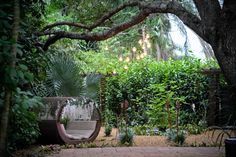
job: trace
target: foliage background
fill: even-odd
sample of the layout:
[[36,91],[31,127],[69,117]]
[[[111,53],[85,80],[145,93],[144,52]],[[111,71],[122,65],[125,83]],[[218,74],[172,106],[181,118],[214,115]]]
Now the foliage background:
[[[32,32],[39,28],[42,23],[40,19],[44,10],[44,5],[43,1],[26,1],[22,0],[20,4],[20,27],[18,31],[19,34],[18,41],[14,41],[12,38],[14,1],[6,1],[4,0],[0,2],[0,66],[0,77],[1,75],[0,84],[0,119],[7,118],[2,116],[5,106],[4,98],[6,89],[10,89],[12,97],[10,101],[9,122],[7,135],[8,137],[8,151],[11,151],[21,147],[27,146],[35,142],[39,134],[38,123],[38,118],[36,113],[32,112],[31,107],[40,105],[41,99],[32,94],[31,82],[35,79],[41,79],[44,75],[45,60],[40,50],[33,44],[37,43],[36,39],[32,36]],[[16,57],[12,56],[12,52],[11,47],[16,43]],[[16,64],[15,67],[10,64],[13,60]],[[1,128],[2,130],[2,124],[0,124]]]
[[[129,118],[129,122],[130,126],[143,125],[147,124],[161,128],[167,128],[167,114],[165,105],[167,99],[169,99],[172,124],[175,124],[175,103],[177,100],[181,101],[181,106],[180,121],[181,125],[192,123],[197,123],[201,120],[205,120],[205,114],[207,107],[207,100],[208,78],[200,73],[202,68],[211,67],[217,65],[213,62],[203,63],[200,60],[192,58],[186,58],[182,60],[171,60],[159,62],[154,61],[150,58],[148,58],[130,63],[128,71],[121,69],[116,76],[107,78],[106,95],[106,104],[108,109],[116,113],[120,110],[120,103],[124,98],[124,94],[128,94],[129,106],[128,112]],[[195,104],[195,109],[192,108],[192,104]]]

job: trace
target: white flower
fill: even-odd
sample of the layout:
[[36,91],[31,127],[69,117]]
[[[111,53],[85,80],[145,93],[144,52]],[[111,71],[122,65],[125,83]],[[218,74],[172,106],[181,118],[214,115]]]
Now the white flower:
[[195,104],[193,102],[192,107],[192,109],[195,113]]

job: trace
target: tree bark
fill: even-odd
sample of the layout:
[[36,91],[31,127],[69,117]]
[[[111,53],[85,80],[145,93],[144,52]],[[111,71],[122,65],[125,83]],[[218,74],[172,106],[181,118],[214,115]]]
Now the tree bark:
[[[12,91],[13,91],[10,87],[6,86],[3,88],[5,89],[4,94],[4,104],[1,116],[1,120],[0,125],[1,123],[0,136],[0,156],[3,157],[7,156],[6,153],[7,135],[8,122],[9,116],[9,112],[11,103]],[[17,43],[18,37],[19,28],[20,16],[20,11],[19,0],[14,0],[14,19],[13,23],[12,36],[13,42],[11,52],[11,60],[9,64],[10,68],[15,68],[16,60]]]
[[215,37],[213,39],[215,40],[210,40],[209,44],[210,43],[214,51],[217,60],[228,84],[230,85],[233,92],[236,93],[236,41],[236,10],[235,12],[236,5],[236,1],[225,1],[221,15],[218,20],[219,21],[217,25],[216,33],[217,33]]

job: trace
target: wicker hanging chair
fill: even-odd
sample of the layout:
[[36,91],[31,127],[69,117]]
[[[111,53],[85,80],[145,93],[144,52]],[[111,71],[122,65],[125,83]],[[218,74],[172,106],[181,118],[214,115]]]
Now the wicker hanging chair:
[[[72,144],[76,144],[86,142],[90,142],[96,139],[99,133],[101,126],[101,115],[99,110],[94,103],[90,103],[82,105],[84,106],[79,105],[75,106],[77,98],[73,97],[44,97],[43,100],[44,106],[40,112],[40,121],[39,126],[41,134],[39,138],[39,143],[48,144],[65,144],[63,143]],[[63,118],[67,118],[68,122],[62,125]],[[86,108],[89,113],[81,114]]]

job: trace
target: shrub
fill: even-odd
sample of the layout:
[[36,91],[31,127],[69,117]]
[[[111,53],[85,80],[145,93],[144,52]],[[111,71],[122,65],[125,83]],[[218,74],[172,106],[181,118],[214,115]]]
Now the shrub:
[[112,127],[110,125],[106,125],[104,132],[105,136],[110,136],[111,135]]
[[147,130],[146,126],[135,126],[132,128],[136,136],[137,135],[146,135],[146,128]]
[[167,139],[170,141],[172,141],[178,144],[182,145],[184,142],[186,137],[185,136],[185,132],[182,130],[179,131],[177,135],[177,130],[175,129],[167,129],[166,132]]
[[33,96],[30,92],[26,92],[22,91],[18,88],[16,93],[15,96],[14,104],[11,109],[10,112],[9,132],[8,135],[9,135],[8,140],[8,150],[10,151],[18,148],[22,148],[26,146],[30,145],[35,142],[40,133],[39,132],[38,121],[38,117],[37,113],[33,112],[32,108],[37,106],[41,104],[40,99],[39,97]]
[[176,132],[172,129],[166,129],[166,134],[164,135],[166,135],[168,140],[170,141],[174,141],[174,140],[176,136]]
[[[160,62],[156,62],[148,58],[140,61],[134,61],[129,65],[129,69],[125,72],[119,71],[117,70],[118,76],[107,78],[106,95],[106,100],[107,108],[117,114],[119,110],[119,104],[123,98],[122,99],[122,94],[124,91],[128,94],[129,108],[127,111],[129,116],[129,125],[133,126],[149,124],[163,129],[167,127],[167,116],[165,104],[168,98],[170,103],[170,110],[171,122],[175,124],[174,103],[173,98],[178,98],[185,97],[185,103],[181,105],[181,111],[179,117],[180,125],[188,124],[190,121],[197,124],[199,120],[204,119],[204,114],[207,107],[207,91],[208,79],[207,77],[198,72],[209,65],[203,63],[196,59],[190,58],[175,61],[171,60]],[[195,110],[192,109],[192,104],[195,104]]]
[[206,122],[201,121],[200,120],[198,124],[193,124],[195,123],[191,124],[187,124],[182,127],[183,129],[187,130],[188,133],[193,134],[200,134],[205,131],[207,127]]
[[162,132],[159,128],[147,125],[143,125],[141,126],[136,126],[132,127],[133,130],[135,135],[150,135],[148,136],[162,135]]
[[133,132],[129,127],[127,130],[127,131],[124,129],[120,131],[118,139],[120,143],[120,144],[125,145],[125,144],[129,145],[129,146],[133,144],[134,133]]

